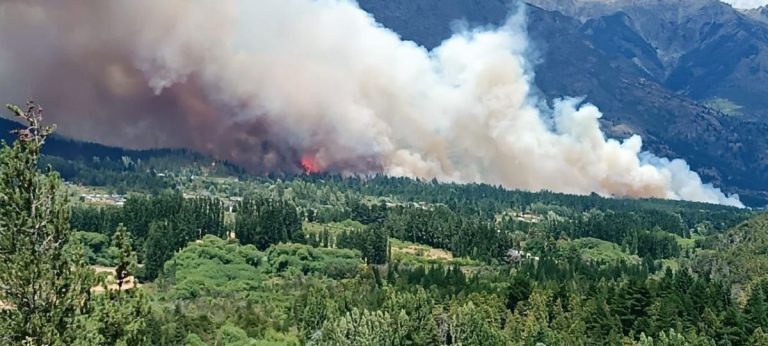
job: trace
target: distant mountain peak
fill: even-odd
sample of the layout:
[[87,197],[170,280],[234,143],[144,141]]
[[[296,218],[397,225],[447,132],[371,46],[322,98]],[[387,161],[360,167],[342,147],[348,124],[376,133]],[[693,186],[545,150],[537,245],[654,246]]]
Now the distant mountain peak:
[[564,14],[578,18],[583,21],[592,18],[611,14],[618,11],[636,9],[651,9],[655,10],[657,15],[664,18],[685,17],[692,15],[701,15],[700,11],[705,8],[728,12],[737,12],[730,5],[719,0],[524,0],[528,3],[547,10],[560,12]]
[[739,11],[748,17],[757,21],[768,24],[768,5],[764,5],[756,8],[748,9],[740,9]]
[[724,2],[729,4],[733,7],[737,9],[744,10],[748,10],[766,6],[767,3],[768,5],[768,1],[764,0],[721,0]]

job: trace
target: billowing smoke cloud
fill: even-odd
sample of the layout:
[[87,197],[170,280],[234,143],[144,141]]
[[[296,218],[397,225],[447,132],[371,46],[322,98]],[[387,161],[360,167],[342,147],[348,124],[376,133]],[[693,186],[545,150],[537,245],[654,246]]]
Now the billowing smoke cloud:
[[389,174],[465,182],[485,182],[515,188],[617,196],[656,197],[741,205],[737,196],[727,196],[701,180],[684,161],[659,158],[641,151],[641,139],[636,136],[621,142],[605,138],[597,121],[602,115],[596,107],[568,98],[556,101],[552,109],[542,110],[532,90],[533,71],[525,58],[529,51],[522,10],[501,28],[461,31],[432,51],[402,40],[348,0],[122,0],[100,1],[81,0],[5,1],[0,6],[0,92],[15,102],[31,95],[55,111],[62,129],[74,136],[121,145],[188,147],[241,163],[257,171],[299,171],[301,160],[311,160],[313,168],[346,173],[384,172]]

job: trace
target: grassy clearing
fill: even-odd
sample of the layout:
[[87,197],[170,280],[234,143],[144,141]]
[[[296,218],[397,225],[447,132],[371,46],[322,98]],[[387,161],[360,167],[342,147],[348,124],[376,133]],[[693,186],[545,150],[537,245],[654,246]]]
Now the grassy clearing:
[[696,244],[696,240],[703,237],[694,234],[692,238],[684,238],[677,235],[675,235],[677,243],[681,248],[682,249],[694,249]]
[[394,238],[390,238],[390,242],[392,261],[401,263],[417,265],[442,264],[448,263],[451,264],[457,264],[463,266],[477,266],[482,264],[480,262],[467,258],[455,258],[451,252],[446,250],[433,248],[429,246],[400,240]]
[[[101,276],[105,281],[106,289],[112,291],[116,291],[120,289],[125,290],[131,289],[135,287],[142,287],[132,275],[126,278],[122,286],[122,288],[118,286],[114,277],[116,268],[115,267],[95,266],[91,266],[91,269],[94,270],[97,276]],[[105,287],[102,285],[98,285],[91,288],[91,292],[96,293],[101,293],[105,291]]]
[[67,184],[66,187],[67,194],[71,197],[73,201],[79,201],[80,196],[85,195],[106,195],[111,193],[108,188],[101,187],[85,186],[74,184]]
[[724,98],[716,97],[705,101],[704,103],[708,106],[720,111],[724,114],[731,116],[737,116],[742,115],[741,109],[743,108],[741,105],[737,104],[730,100]]
[[345,220],[345,221],[329,223],[323,223],[305,222],[303,225],[303,230],[305,234],[318,234],[325,230],[326,230],[332,235],[336,235],[345,231],[350,231],[362,229],[366,226],[356,221],[349,220]]
[[[389,244],[391,248],[392,261],[405,264],[418,265],[443,264],[447,263],[452,264],[457,264],[463,266],[479,266],[483,263],[467,258],[455,258],[450,251],[435,248],[425,245],[408,242],[393,238],[390,238]],[[326,230],[331,237],[334,237],[345,231],[363,230],[366,226],[356,221],[348,220],[344,221],[329,223],[321,223],[307,222],[303,223],[303,232],[308,235],[320,234]]]
[[614,243],[594,238],[581,238],[570,241],[560,240],[557,245],[559,250],[563,253],[574,253],[579,255],[586,260],[602,262],[619,262],[623,261],[629,263],[639,263],[641,259],[637,256],[628,254],[623,251],[620,246]]

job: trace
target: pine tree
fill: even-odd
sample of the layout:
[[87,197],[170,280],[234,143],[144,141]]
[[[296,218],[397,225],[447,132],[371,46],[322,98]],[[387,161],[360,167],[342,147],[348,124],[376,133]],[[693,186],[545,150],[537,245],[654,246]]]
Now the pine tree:
[[79,333],[74,324],[89,301],[89,291],[93,281],[93,274],[86,266],[80,245],[70,241],[72,233],[69,227],[69,214],[66,196],[60,190],[60,179],[56,173],[41,173],[37,168],[45,138],[53,132],[53,127],[42,127],[42,108],[30,102],[25,111],[15,106],[7,106],[16,116],[27,123],[28,127],[14,132],[19,137],[12,147],[3,144],[0,154],[0,304],[5,311],[0,314],[0,344],[24,345],[65,345],[75,343]]
[[620,334],[621,326],[619,319],[611,313],[610,309],[604,297],[600,296],[595,299],[591,308],[592,311],[587,320],[587,328],[589,332],[589,337],[595,341],[599,341],[608,345],[607,341]]
[[169,222],[163,221],[151,223],[144,248],[144,275],[146,279],[153,280],[159,276],[163,269],[164,263],[172,257],[175,250],[171,238],[172,233]]
[[306,342],[314,334],[322,328],[324,323],[334,317],[335,311],[331,297],[328,291],[323,288],[315,287],[310,287],[307,291],[300,295],[293,307],[292,311],[293,317],[299,330],[302,340]]
[[120,225],[113,237],[113,246],[119,250],[115,272],[116,290],[105,284],[103,285],[104,293],[97,295],[93,301],[92,307],[86,325],[86,329],[91,328],[93,332],[84,334],[91,337],[81,345],[117,345],[122,346],[149,345],[149,325],[150,309],[147,298],[143,293],[135,287],[135,279],[133,288],[126,286],[137,265],[136,256],[132,249],[130,237],[125,227]]
[[488,312],[484,307],[478,307],[470,301],[463,305],[455,305],[451,308],[449,325],[451,338],[451,344],[465,345],[470,346],[493,345],[503,345],[508,342],[507,337],[497,326],[490,322],[491,318]]
[[510,311],[514,311],[518,303],[527,300],[531,293],[532,289],[530,282],[527,279],[520,275],[514,275],[510,280],[510,282],[507,288],[506,299],[507,299],[506,304],[507,307]]
[[126,228],[120,223],[112,239],[112,246],[119,250],[115,272],[115,280],[119,290],[122,290],[122,288],[128,278],[135,273],[137,262],[136,256],[132,249],[131,240]]
[[382,310],[386,312],[393,318],[391,322],[392,328],[396,333],[394,338],[400,342],[392,344],[420,345],[440,345],[438,328],[432,313],[434,308],[434,302],[422,288],[418,288],[415,292],[398,292],[388,286],[383,289],[385,298],[382,308]]
[[394,332],[390,327],[391,318],[386,312],[378,311],[359,310],[358,308],[354,308],[345,315],[332,320],[326,320],[320,333],[316,333],[313,337],[307,344],[312,345],[348,346],[367,345],[384,345],[403,344],[401,343],[392,343],[390,340]]
[[758,328],[763,328],[768,327],[768,307],[765,301],[765,297],[762,289],[758,286],[753,291],[745,306],[744,313],[746,320],[748,331],[753,331]]
[[[364,245],[365,252],[362,248],[360,249],[363,253],[369,264],[385,264],[388,258],[387,254],[388,244],[388,236],[385,228],[378,224],[368,228],[368,229],[362,233],[366,236],[364,240],[365,246]],[[358,235],[360,236],[362,232],[357,231]]]
[[745,325],[743,315],[739,309],[734,306],[730,306],[726,310],[722,319],[721,331],[719,331],[719,339],[726,340],[732,344],[735,345],[741,344],[746,338]]
[[614,312],[620,319],[623,329],[624,334],[628,334],[630,330],[636,327],[635,325],[638,320],[646,316],[646,309],[648,308],[650,299],[650,293],[643,281],[637,280],[630,280],[624,286],[619,288],[614,298],[615,302],[613,305]]
[[327,227],[324,227],[321,234],[321,246],[325,248],[330,248],[331,246],[330,241],[330,237],[329,232]]

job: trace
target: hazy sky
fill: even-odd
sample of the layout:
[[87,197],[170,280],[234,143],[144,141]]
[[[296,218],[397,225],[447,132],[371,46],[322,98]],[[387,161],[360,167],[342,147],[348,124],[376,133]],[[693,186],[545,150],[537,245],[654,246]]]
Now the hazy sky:
[[768,4],[768,0],[721,0],[723,1],[731,4],[735,7],[740,8],[755,8],[763,5]]

